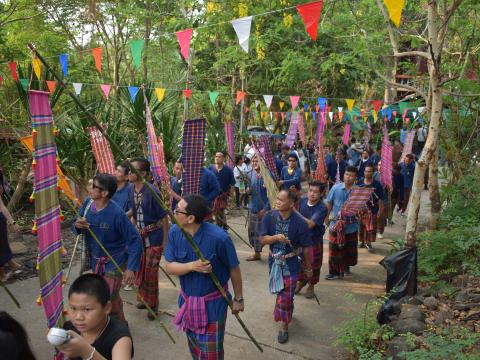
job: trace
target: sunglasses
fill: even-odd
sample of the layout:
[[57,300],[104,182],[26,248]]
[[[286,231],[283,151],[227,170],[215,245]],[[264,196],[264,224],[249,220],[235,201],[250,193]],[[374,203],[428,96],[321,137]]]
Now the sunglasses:
[[187,216],[192,215],[186,212],[182,211],[181,212],[179,208],[175,208],[174,211],[175,214],[179,214],[177,213],[183,214]]
[[92,188],[95,189],[99,189],[101,191],[105,191],[105,189],[95,184],[92,184]]

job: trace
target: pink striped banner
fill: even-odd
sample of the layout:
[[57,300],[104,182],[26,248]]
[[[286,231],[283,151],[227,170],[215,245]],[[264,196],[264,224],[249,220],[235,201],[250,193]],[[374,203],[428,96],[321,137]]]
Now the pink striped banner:
[[88,129],[90,137],[93,153],[97,164],[97,168],[99,173],[107,173],[115,176],[115,162],[112,151],[108,142],[104,137],[102,133],[98,128],[94,127],[89,127]]
[[350,129],[351,131],[350,123],[347,122],[344,133],[343,138],[343,144],[348,145],[350,137]]
[[286,144],[291,148],[295,142],[297,135],[298,126],[299,122],[299,113],[297,112],[291,112],[290,124],[286,140]]

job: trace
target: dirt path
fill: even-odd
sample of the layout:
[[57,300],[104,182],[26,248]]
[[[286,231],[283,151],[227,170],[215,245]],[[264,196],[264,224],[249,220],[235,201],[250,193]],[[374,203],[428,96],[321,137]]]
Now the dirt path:
[[[268,293],[268,266],[266,260],[259,262],[249,263],[244,260],[250,253],[250,249],[232,234],[241,263],[241,268],[244,281],[244,295],[246,303],[246,311],[242,314],[242,318],[264,348],[264,354],[259,353],[247,339],[243,331],[231,315],[227,323],[227,333],[225,339],[225,351],[227,359],[333,359],[345,357],[341,350],[334,347],[335,334],[334,327],[362,310],[367,301],[384,294],[385,272],[378,263],[390,250],[388,242],[403,235],[406,220],[395,213],[394,219],[395,224],[386,228],[384,239],[376,242],[374,254],[359,248],[359,264],[351,270],[355,276],[337,281],[327,281],[323,279],[327,272],[328,250],[328,242],[324,241],[324,256],[320,282],[315,289],[320,302],[320,307],[314,300],[310,300],[301,295],[295,297],[294,319],[290,329],[290,342],[281,346],[276,340],[277,326],[273,321],[273,308],[275,297]],[[135,297],[133,292],[121,291],[125,302],[124,308],[134,338],[135,350],[135,359],[190,359],[184,334],[176,334],[174,328],[170,323],[170,316],[164,313],[161,317],[177,340],[177,345],[172,344],[162,331],[159,325],[148,321],[145,312],[135,309]],[[33,277],[13,282],[9,286],[22,304],[21,311],[15,308],[4,292],[0,292],[0,308],[8,311],[26,326],[38,359],[51,359],[51,348],[45,340],[46,327],[43,312],[35,303],[38,293],[38,278]],[[178,290],[160,272],[160,308],[170,314],[175,313]],[[237,212],[233,212],[229,217],[230,225],[246,240],[247,236],[244,216]],[[427,217],[428,207],[423,206],[421,213],[422,222]],[[422,192],[422,201],[425,205],[428,200],[428,192]],[[13,244],[15,249],[22,244]]]

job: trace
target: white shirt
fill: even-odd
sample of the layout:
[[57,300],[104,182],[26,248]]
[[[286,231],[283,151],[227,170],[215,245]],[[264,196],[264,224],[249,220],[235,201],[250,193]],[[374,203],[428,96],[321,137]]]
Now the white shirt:
[[417,130],[417,140],[420,142],[425,142],[426,138],[426,132],[427,132],[425,127],[422,127]]

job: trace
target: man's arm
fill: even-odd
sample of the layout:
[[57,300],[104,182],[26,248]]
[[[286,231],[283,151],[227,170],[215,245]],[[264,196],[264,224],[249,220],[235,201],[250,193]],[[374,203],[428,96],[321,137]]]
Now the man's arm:
[[[232,312],[237,313],[244,310],[243,294],[242,279],[240,267],[238,266],[230,269],[230,275],[233,289],[234,293],[233,306]],[[235,300],[241,300],[240,301]]]

